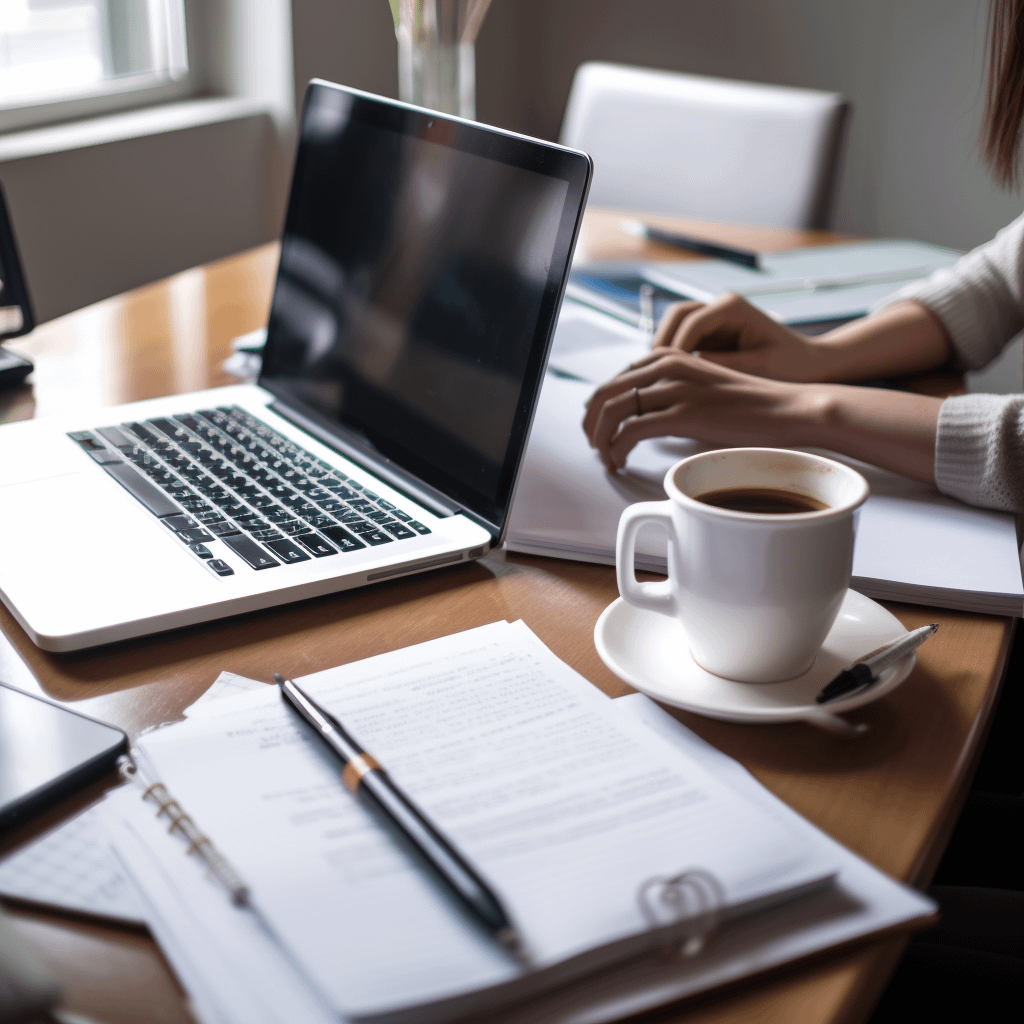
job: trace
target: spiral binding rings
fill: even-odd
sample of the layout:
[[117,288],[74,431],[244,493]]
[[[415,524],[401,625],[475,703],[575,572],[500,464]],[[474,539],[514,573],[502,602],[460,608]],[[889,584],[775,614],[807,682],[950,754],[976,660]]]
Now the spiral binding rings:
[[637,897],[641,912],[650,930],[660,932],[668,931],[668,949],[675,945],[681,930],[684,939],[676,950],[678,956],[694,956],[703,950],[709,938],[718,926],[725,901],[725,893],[720,883],[710,872],[700,868],[691,868],[674,875],[652,877],[641,884]]
[[204,862],[216,878],[229,892],[234,903],[240,907],[249,903],[249,888],[230,864],[198,828],[192,819],[170,795],[162,782],[148,783],[138,766],[131,757],[125,755],[118,760],[118,769],[124,779],[145,786],[142,796],[142,800],[149,800],[157,805],[157,818],[167,815],[169,821],[168,832],[179,832],[189,843],[185,855],[196,853]]

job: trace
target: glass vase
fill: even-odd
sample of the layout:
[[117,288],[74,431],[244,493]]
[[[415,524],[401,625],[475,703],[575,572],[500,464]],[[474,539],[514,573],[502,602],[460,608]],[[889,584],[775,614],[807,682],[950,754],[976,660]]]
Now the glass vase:
[[475,41],[491,0],[389,0],[393,16],[398,46],[399,95],[402,101],[475,120]]

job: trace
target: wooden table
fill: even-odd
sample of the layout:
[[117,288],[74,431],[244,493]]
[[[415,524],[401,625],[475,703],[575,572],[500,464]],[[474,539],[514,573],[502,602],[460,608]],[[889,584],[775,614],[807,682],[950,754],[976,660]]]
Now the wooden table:
[[[630,692],[599,660],[591,638],[597,616],[617,595],[613,571],[607,567],[496,552],[477,563],[100,649],[59,656],[36,649],[6,609],[0,606],[0,679],[119,725],[133,737],[149,726],[175,719],[225,669],[265,680],[275,669],[294,677],[500,619],[523,619],[554,652],[611,696]],[[852,716],[872,726],[866,736],[848,742],[801,724],[765,727],[727,724],[678,713],[689,727],[748,767],[767,787],[828,833],[891,875],[914,885],[927,885],[959,809],[1001,680],[1012,631],[1011,619],[891,604],[890,609],[909,629],[936,619],[943,628],[919,653],[917,669],[898,691]],[[268,246],[103,302],[39,327],[33,335],[10,346],[36,362],[34,385],[0,396],[0,420],[124,402],[234,382],[221,368],[231,338],[265,324],[277,250]],[[65,1007],[111,1024],[190,1021],[182,994],[155,944],[141,932],[15,907],[16,927],[53,967],[65,987]],[[658,1021],[735,1022],[758,1020],[814,1022],[856,1021],[865,1018],[902,950],[905,937],[864,943],[654,1014]],[[580,245],[588,256],[678,258],[678,253],[622,235],[613,214],[589,213]],[[731,243],[767,250],[834,240],[820,233],[673,223]],[[98,786],[0,843],[0,853],[13,848],[99,795]],[[954,385],[949,378],[932,376],[920,388],[938,394]]]

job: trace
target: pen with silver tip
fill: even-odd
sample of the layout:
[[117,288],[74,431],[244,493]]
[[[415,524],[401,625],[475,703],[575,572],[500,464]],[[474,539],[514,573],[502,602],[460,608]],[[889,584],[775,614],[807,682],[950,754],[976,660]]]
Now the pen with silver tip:
[[853,693],[872,684],[883,671],[909,655],[936,632],[939,624],[931,624],[919,628],[908,633],[896,640],[879,648],[845,669],[823,688],[816,698],[817,703],[824,703]]
[[343,763],[342,782],[352,793],[364,799],[411,844],[469,913],[519,960],[525,962],[525,955],[518,934],[497,897],[443,835],[395,784],[376,760],[358,745],[339,722],[293,682],[276,673],[272,676],[280,688],[282,696],[317,733]]

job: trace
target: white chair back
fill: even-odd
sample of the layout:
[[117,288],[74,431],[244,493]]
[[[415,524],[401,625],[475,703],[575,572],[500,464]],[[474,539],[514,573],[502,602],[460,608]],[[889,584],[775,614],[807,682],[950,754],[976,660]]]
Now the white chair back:
[[596,206],[717,221],[796,228],[829,228],[851,104],[838,94],[592,62],[581,65],[576,71],[561,132],[562,143],[588,152],[594,160],[595,170],[589,201]]

